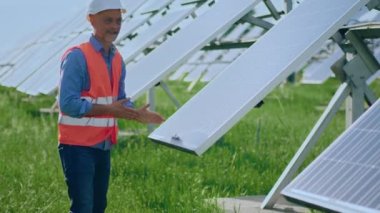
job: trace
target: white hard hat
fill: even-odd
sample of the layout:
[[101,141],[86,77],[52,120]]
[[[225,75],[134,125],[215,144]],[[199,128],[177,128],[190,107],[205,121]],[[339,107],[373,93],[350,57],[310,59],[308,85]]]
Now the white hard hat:
[[121,12],[125,13],[126,11],[123,7],[120,1],[121,0],[91,0],[90,4],[89,5],[87,13],[88,15],[92,14],[92,15],[100,12],[106,10],[116,9],[120,9],[121,11]]

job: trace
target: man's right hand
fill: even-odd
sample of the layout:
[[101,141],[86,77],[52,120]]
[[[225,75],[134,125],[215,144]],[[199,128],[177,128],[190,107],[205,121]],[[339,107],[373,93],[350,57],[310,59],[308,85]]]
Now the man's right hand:
[[146,123],[158,124],[162,123],[165,119],[159,114],[148,110],[149,104],[148,104],[141,108],[136,110],[125,106],[127,102],[131,101],[128,99],[123,99],[113,103],[111,106],[114,108],[115,112],[114,116],[120,118],[122,118],[130,120],[135,120],[141,123],[148,124]]
[[111,104],[112,110],[112,115],[116,117],[117,118],[121,118],[131,120],[137,120],[140,116],[139,112],[132,108],[126,107],[125,104],[131,100],[127,99],[121,99],[123,100],[119,100]]
[[125,104],[131,100],[127,99],[123,99],[115,102],[110,105],[106,105],[94,104],[92,110],[87,115],[91,116],[102,115],[110,115],[116,118],[120,118],[130,120],[135,120],[141,123],[148,124],[146,123],[158,124],[162,123],[165,119],[159,114],[148,110],[149,105],[148,104],[141,108],[137,110],[129,107],[126,107]]
[[159,114],[155,112],[149,111],[148,106],[149,108],[149,104],[146,104],[145,106],[137,110],[138,111],[140,116],[136,120],[142,123],[160,124],[161,123],[164,121],[164,118]]

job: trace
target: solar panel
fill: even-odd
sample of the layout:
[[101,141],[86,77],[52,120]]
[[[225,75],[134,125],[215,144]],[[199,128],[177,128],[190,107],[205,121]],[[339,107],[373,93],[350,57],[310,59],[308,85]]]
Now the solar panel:
[[247,113],[299,66],[312,56],[326,40],[330,37],[361,7],[369,1],[357,0],[305,0],[295,9],[282,19],[212,81],[165,122],[148,136],[159,143],[200,155],[213,144]]
[[202,77],[200,80],[202,82],[208,82],[212,80],[220,72],[227,66],[227,64],[221,63],[215,63],[208,67],[207,72]]
[[366,11],[363,13],[365,14],[360,15],[358,19],[356,20],[359,22],[364,22],[379,21],[380,19],[380,12],[376,10],[370,10],[372,11],[365,10],[367,8],[362,9]]
[[68,43],[77,36],[67,37],[65,39],[55,40],[42,45],[40,48],[36,49],[30,57],[22,63],[18,63],[15,67],[13,72],[9,74],[6,78],[2,79],[1,82],[3,85],[8,86],[16,87],[18,86],[35,72],[55,54],[67,46]]
[[177,80],[182,79],[182,78],[185,74],[190,72],[197,67],[194,65],[185,64],[179,68],[176,72],[169,77],[169,80],[174,81],[172,80]]
[[154,0],[150,0],[141,7],[137,12],[141,14],[150,13],[158,11],[169,5],[173,0],[159,0],[161,1]]
[[68,43],[65,44],[65,47],[58,51],[54,54],[52,54],[50,59],[44,64],[35,72],[17,87],[17,90],[32,95],[36,95],[40,93],[49,94],[54,91],[58,84],[60,65],[60,61],[62,56],[68,47],[79,44],[88,40],[90,36],[90,33],[83,33],[79,35],[70,39]]
[[37,52],[41,53],[41,50],[44,50],[44,46],[45,48],[47,45],[40,43],[38,43],[27,49],[27,51],[19,57],[18,58],[17,62],[14,67],[2,76],[1,76],[0,80],[0,84],[4,85],[5,86],[11,86],[12,82],[11,83],[8,79],[14,75],[17,71],[21,74],[20,78],[24,78],[22,77],[26,75],[19,68],[23,66],[24,64],[29,63],[33,63],[32,59],[35,57],[36,57],[40,54],[33,54]]
[[[328,57],[324,59],[318,60],[312,62],[307,66],[303,72],[301,83],[308,84],[320,84],[327,80],[329,77],[334,76],[329,67],[336,61],[343,56],[343,53],[336,44],[335,49],[333,53]],[[353,24],[357,24],[359,22],[368,22],[375,21],[379,20],[380,16],[379,11],[375,10],[368,11],[368,7],[362,7],[356,15],[350,19],[349,23]]]
[[[67,47],[73,45],[84,41],[83,36],[88,34],[84,33],[80,33],[80,37],[78,33],[69,35],[58,35],[63,31],[59,29],[53,33],[49,33],[50,36],[44,36],[43,40],[39,41],[26,51],[23,51],[22,54],[18,55],[17,61],[19,61],[15,66],[9,69],[2,69],[0,83],[6,86],[17,86],[18,90],[32,95],[36,95],[40,93],[49,94],[55,90],[57,83],[60,57]],[[82,20],[76,17],[65,24],[60,25],[61,28],[66,30],[65,34],[72,31],[79,26],[83,26]],[[127,19],[137,22],[133,25],[128,24],[127,30],[132,31],[131,26],[135,28],[139,24],[141,24],[141,19],[146,22],[146,17],[142,18],[139,17]],[[181,7],[180,12],[176,11],[177,13],[184,14],[184,13],[189,14],[194,7],[188,6],[186,7]],[[170,18],[175,18],[170,11],[165,17]],[[81,29],[75,31],[82,32],[85,30]],[[137,2],[133,2],[137,7]],[[172,22],[168,21],[170,25]]]
[[148,47],[159,38],[165,34],[177,24],[191,13],[195,8],[191,6],[184,9],[178,9],[174,11],[169,12],[158,21],[151,26],[146,30],[140,33],[137,37],[130,41],[126,41],[123,47],[118,48],[123,57],[126,64],[139,54],[146,48]]
[[127,38],[130,34],[143,24],[148,21],[150,16],[146,15],[142,15],[140,16],[136,16],[132,18],[125,20],[122,24],[121,30],[120,30],[118,39],[117,39],[115,43],[118,44],[123,40]]
[[225,51],[222,56],[220,59],[220,57],[213,63],[208,66],[206,71],[199,81],[203,82],[208,82],[212,80],[214,78],[222,71],[240,55],[243,50],[241,49],[230,49],[232,50]]
[[237,1],[221,0],[215,3],[209,10],[197,18],[183,29],[182,29],[141,60],[129,70],[126,86],[126,93],[133,99],[135,99],[159,82],[164,77],[169,73],[180,66],[184,61],[210,41],[217,35],[229,27],[243,16],[249,12],[259,0],[241,0]]
[[235,26],[233,30],[232,30],[227,34],[222,35],[218,40],[223,41],[238,41],[246,30],[251,27],[250,24],[245,22],[246,23],[239,24]]
[[320,84],[324,82],[330,77],[333,75],[333,74],[330,68],[337,60],[344,56],[344,54],[342,50],[338,47],[337,46],[334,52],[334,53],[324,60],[323,59],[317,62],[314,62],[306,68],[305,69],[302,76],[301,83],[308,84]]
[[285,196],[331,210],[341,212],[380,212],[380,145],[379,141],[380,137],[380,102],[379,100],[373,105],[353,124],[340,136],[315,160],[285,188],[282,192]]
[[[217,61],[216,60],[221,57],[221,54],[225,51],[219,50],[214,50],[212,51],[199,51],[190,58],[187,62],[187,63],[182,66],[173,74],[169,77],[169,80],[181,80],[183,76],[187,73],[189,74],[183,79],[183,80],[187,82],[191,82],[198,81],[202,74],[203,75],[206,71],[208,72],[206,69],[212,64],[216,63]],[[197,67],[202,67],[200,68]]]
[[[0,78],[0,84],[7,86],[17,86],[27,79],[31,75],[48,60],[53,55],[48,53],[54,53],[63,48],[66,43],[75,36],[72,32],[81,25],[82,27],[79,31],[83,31],[88,25],[83,17],[79,18],[76,16],[67,22],[57,24],[53,27],[49,27],[37,40],[28,45],[20,51],[18,55],[10,59],[9,63],[15,64],[12,68],[7,70],[3,72]],[[82,10],[79,12],[83,12]]]
[[257,27],[253,27],[248,33],[242,36],[242,40],[250,40],[259,38],[263,33],[264,35],[265,30],[263,28]]
[[[26,60],[36,51],[42,46],[43,42],[43,40],[47,40],[47,35],[50,35],[52,31],[56,31],[54,27],[49,27],[48,29],[43,31],[43,32],[38,34],[35,38],[29,40],[23,45],[11,51],[12,53],[8,55],[9,56],[3,60],[2,63],[7,63],[12,64],[16,66],[20,63],[22,63]],[[6,77],[6,75],[8,75],[14,70],[12,69],[8,69],[7,71],[3,73],[0,77],[0,85],[2,80],[2,79]]]
[[202,59],[201,63],[205,63],[209,64],[214,63],[217,59],[221,57],[223,53],[223,50],[213,50],[211,51],[207,51],[204,56],[203,61]]
[[122,2],[124,6],[127,10],[127,15],[133,15],[135,11],[141,7],[145,2],[146,4],[146,0],[123,0]]
[[197,66],[195,69],[190,72],[189,73],[184,79],[185,82],[192,82],[198,80],[202,74],[207,69],[207,65],[202,64],[202,65]]

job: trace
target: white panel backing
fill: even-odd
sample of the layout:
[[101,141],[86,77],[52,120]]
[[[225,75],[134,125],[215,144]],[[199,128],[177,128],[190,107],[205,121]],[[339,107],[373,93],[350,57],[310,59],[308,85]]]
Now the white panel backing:
[[126,94],[134,100],[156,84],[171,72],[177,68],[193,54],[209,42],[220,33],[228,28],[251,10],[260,0],[239,0],[235,1],[227,0],[219,0],[206,12],[197,18],[185,28],[181,30],[146,56],[130,69],[128,74],[129,76],[126,83]]
[[363,0],[306,0],[283,18],[254,44],[195,96],[149,136],[152,139],[160,143],[200,155],[211,146],[269,93],[284,80],[299,66],[311,57],[323,44],[329,38],[363,6],[369,1]]

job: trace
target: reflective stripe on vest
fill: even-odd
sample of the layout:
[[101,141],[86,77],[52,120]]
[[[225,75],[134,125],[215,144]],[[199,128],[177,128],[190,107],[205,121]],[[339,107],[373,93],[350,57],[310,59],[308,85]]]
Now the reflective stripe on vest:
[[59,117],[59,123],[61,124],[75,126],[84,126],[103,127],[111,127],[115,126],[115,119],[113,118],[101,118],[89,117],[75,118],[68,116],[60,114]]
[[[90,85],[89,91],[81,91],[81,99],[84,99],[93,104],[101,104],[106,105],[111,104],[118,98],[119,82],[121,77],[122,67],[122,59],[120,54],[116,50],[112,63],[112,76],[113,86],[111,83],[110,76],[108,72],[107,66],[100,52],[97,52],[89,42],[73,48],[80,48],[85,57],[89,75]],[[105,140],[110,138],[112,143],[117,143],[117,124],[116,119],[111,116],[106,115],[100,116],[87,116],[80,118],[76,118],[60,113],[58,122],[59,134],[59,143],[84,146],[91,146]]]
[[116,97],[109,96],[107,97],[102,97],[94,98],[87,96],[81,96],[81,99],[84,99],[92,103],[97,104],[111,104],[118,98]]

